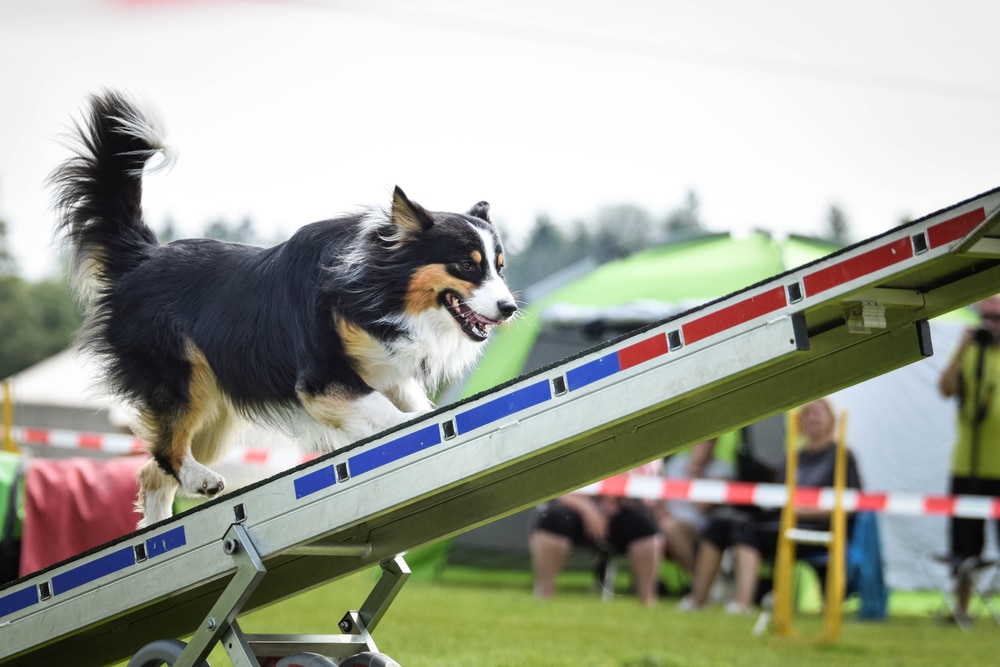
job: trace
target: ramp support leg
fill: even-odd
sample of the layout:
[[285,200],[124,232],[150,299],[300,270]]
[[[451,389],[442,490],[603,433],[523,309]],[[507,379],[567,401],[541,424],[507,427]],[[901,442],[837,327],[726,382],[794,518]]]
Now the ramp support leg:
[[[407,564],[401,554],[396,557],[382,561],[380,565],[382,573],[376,585],[363,604],[359,612],[359,617],[368,631],[372,633],[389,607],[394,600],[411,573]],[[343,630],[343,620],[341,626]]]
[[[234,667],[260,667],[262,656],[272,660],[265,663],[281,666],[288,664],[328,665],[348,667],[399,667],[389,656],[379,652],[371,635],[409,576],[410,571],[402,555],[380,562],[382,574],[358,611],[350,611],[337,623],[341,634],[327,635],[249,635],[244,633],[235,619],[267,571],[242,524],[232,524],[223,541],[223,550],[236,561],[237,571],[187,645],[174,639],[153,642],[135,654],[128,667],[158,667],[164,663],[173,667],[208,667],[207,657],[217,642],[221,641]],[[322,554],[314,550],[311,557],[343,557],[342,553]]]
[[[236,561],[237,571],[233,578],[224,590],[176,663],[173,667],[193,667],[204,662],[214,646],[225,634],[239,634],[235,619],[267,571],[258,555],[244,527],[240,524],[232,524],[223,541],[223,551]],[[240,662],[234,661],[234,665],[254,666],[257,662]]]
[[410,571],[402,555],[380,562],[381,576],[358,611],[349,611],[337,624],[342,635],[246,635],[246,642],[256,656],[283,657],[305,652],[316,653],[338,660],[346,660],[335,664],[350,665],[397,665],[389,657],[379,653],[371,634],[395,598],[410,575]]
[[[224,635],[233,633],[234,629],[238,632],[235,619],[266,572],[265,568],[244,527],[234,523],[227,532],[223,540],[223,551],[236,561],[237,571],[187,645],[177,640],[161,640],[147,645],[130,660],[127,667],[147,667],[166,663],[174,667],[207,667],[207,657],[215,643]],[[234,665],[258,666],[258,662],[234,661]]]

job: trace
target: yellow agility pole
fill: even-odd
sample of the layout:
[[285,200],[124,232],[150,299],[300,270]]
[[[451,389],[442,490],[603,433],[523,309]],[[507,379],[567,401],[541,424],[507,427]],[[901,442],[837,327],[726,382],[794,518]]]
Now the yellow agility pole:
[[830,642],[839,641],[842,622],[842,604],[846,588],[846,544],[847,520],[843,502],[844,490],[847,482],[846,411],[842,411],[839,424],[834,479],[834,506],[830,520],[831,537],[826,584],[825,607],[822,640]]
[[11,381],[8,380],[3,383],[3,404],[2,409],[3,435],[2,448],[4,451],[17,452],[17,447],[14,442],[13,437],[13,401]]
[[773,578],[773,635],[780,637],[791,637],[796,634],[792,621],[793,575],[796,548],[794,543],[788,537],[788,532],[796,525],[795,510],[795,498],[797,467],[797,452],[799,436],[799,411],[789,412],[786,430],[786,485],[787,499],[781,513]]

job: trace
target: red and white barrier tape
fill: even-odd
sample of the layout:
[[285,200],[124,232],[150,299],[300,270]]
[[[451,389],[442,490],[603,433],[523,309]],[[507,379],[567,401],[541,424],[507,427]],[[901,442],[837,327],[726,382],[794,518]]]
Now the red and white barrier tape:
[[[36,446],[45,446],[70,450],[89,450],[114,455],[142,454],[146,452],[146,441],[127,434],[99,434],[57,429],[43,429],[23,427],[13,427],[13,439],[20,444]],[[277,451],[264,448],[236,448],[224,459],[225,463],[256,465],[270,465],[289,468],[312,459],[315,455],[303,455],[297,452]]]
[[24,427],[13,427],[13,439],[20,444],[39,446],[49,446],[61,449],[81,449],[101,452],[111,454],[136,454],[145,452],[145,442],[138,438],[125,434],[97,434],[58,429],[43,429]]
[[[582,493],[653,500],[680,500],[709,503],[779,507],[785,503],[787,492],[784,484],[763,484],[701,479],[694,480],[668,479],[653,476],[619,475],[581,489]],[[992,519],[1000,519],[1000,498],[981,496],[923,495],[891,492],[869,492],[846,489],[843,497],[846,510],[907,515],[938,515]],[[13,438],[22,444],[70,449],[83,449],[118,455],[144,453],[146,443],[140,439],[126,434],[95,434],[67,430],[14,427]],[[225,459],[226,463],[292,467],[315,457],[292,452],[271,450],[264,448],[239,448]],[[831,510],[835,501],[832,488],[799,487],[796,492],[796,507]]]
[[[680,500],[709,503],[782,507],[787,499],[787,490],[784,484],[762,484],[699,479],[689,480],[633,475],[619,475],[581,489],[581,493],[652,500]],[[845,510],[907,515],[938,515],[990,519],[1000,518],[1000,498],[987,496],[949,495],[924,495],[890,492],[869,492],[845,488],[843,499]],[[834,505],[834,490],[830,488],[800,487],[795,491],[795,505],[800,508],[831,510]]]

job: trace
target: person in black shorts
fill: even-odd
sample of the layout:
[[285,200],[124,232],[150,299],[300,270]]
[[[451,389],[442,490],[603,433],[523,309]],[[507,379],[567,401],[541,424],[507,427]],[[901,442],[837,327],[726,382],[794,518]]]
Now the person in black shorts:
[[639,601],[646,605],[654,605],[658,596],[658,577],[663,548],[661,537],[651,513],[641,502],[629,499],[597,497],[574,493],[555,499],[541,509],[528,537],[535,579],[534,592],[538,597],[547,598],[554,596],[556,579],[574,546],[592,548],[601,552],[626,555],[630,567]]

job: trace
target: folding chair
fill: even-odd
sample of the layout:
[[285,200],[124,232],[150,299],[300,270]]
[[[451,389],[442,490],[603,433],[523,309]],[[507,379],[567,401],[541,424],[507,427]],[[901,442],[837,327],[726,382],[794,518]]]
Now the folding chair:
[[925,572],[929,579],[940,581],[940,577],[935,577],[931,567],[935,565],[943,565],[947,567],[950,576],[946,578],[944,584],[939,587],[941,602],[935,614],[936,619],[953,618],[960,627],[966,630],[969,624],[957,614],[957,597],[954,592],[955,584],[963,579],[970,580],[973,600],[978,599],[996,624],[1000,628],[1000,616],[991,599],[1000,592],[1000,559],[985,559],[980,556],[965,557],[951,554],[928,554],[922,562]]

